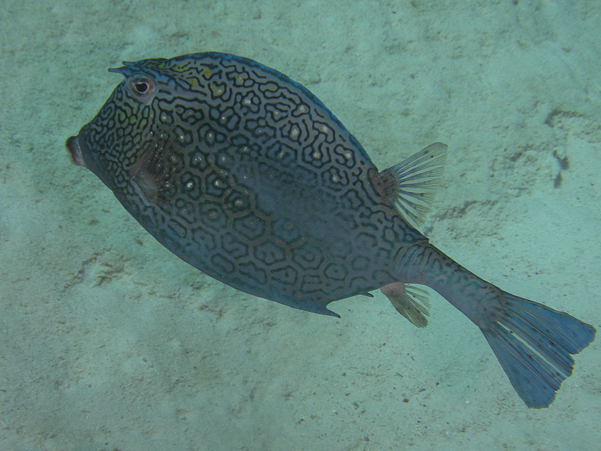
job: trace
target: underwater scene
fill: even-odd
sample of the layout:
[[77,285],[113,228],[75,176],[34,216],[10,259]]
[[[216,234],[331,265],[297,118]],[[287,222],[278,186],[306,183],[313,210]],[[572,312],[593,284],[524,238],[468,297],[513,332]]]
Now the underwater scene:
[[601,326],[601,4],[591,1],[308,0],[139,1],[6,1],[0,9],[0,451],[259,450],[598,450],[601,442],[601,349],[594,335]]

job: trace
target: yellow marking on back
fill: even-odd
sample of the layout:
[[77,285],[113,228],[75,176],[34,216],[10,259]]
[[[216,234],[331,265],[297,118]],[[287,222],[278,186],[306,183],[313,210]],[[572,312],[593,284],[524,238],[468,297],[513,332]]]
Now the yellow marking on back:
[[209,85],[210,88],[215,96],[219,96],[223,95],[224,91],[225,91],[224,87],[211,82]]

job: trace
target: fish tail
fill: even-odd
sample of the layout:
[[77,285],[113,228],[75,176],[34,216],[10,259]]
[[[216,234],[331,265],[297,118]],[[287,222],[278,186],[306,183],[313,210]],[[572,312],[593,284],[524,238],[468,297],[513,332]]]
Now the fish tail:
[[497,314],[497,319],[486,327],[481,327],[482,332],[493,350],[515,390],[529,408],[545,408],[551,404],[562,382],[573,373],[574,360],[571,355],[579,353],[593,341],[595,336],[595,328],[565,313],[557,311],[526,299],[501,291],[505,300],[502,311]]
[[547,408],[553,401],[562,382],[573,373],[574,360],[571,355],[578,353],[589,345],[594,339],[596,331],[593,327],[565,313],[557,311],[538,303],[505,292],[467,270],[428,242],[405,249],[399,253],[396,263],[399,280],[430,286],[464,314],[481,329],[514,388],[529,408]]

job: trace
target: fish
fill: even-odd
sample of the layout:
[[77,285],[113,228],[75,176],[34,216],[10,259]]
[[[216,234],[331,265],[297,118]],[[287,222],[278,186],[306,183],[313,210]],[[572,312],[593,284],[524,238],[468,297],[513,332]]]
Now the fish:
[[357,295],[373,296],[371,292],[379,289],[399,312],[417,327],[426,327],[429,314],[428,292],[422,286],[431,287],[481,329],[517,394],[529,408],[546,408],[553,402],[562,382],[572,374],[575,356],[595,339],[596,328],[562,312],[507,292],[475,275],[438,249],[418,230],[431,210],[447,158],[448,146],[438,141],[384,171],[378,170],[360,143],[313,93],[282,73],[250,59],[226,53],[206,52],[173,57],[144,59],[108,70],[124,77],[95,117],[65,143],[72,164],[85,167],[99,178],[146,231],[178,257],[209,276],[246,293],[309,312],[338,317],[327,305]]

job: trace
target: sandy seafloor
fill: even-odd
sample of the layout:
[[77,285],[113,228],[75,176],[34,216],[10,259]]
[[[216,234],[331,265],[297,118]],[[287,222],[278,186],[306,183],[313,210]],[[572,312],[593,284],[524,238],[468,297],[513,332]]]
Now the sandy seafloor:
[[121,77],[106,70],[132,60],[214,50],[247,56],[282,71],[314,92],[362,143],[381,170],[437,140],[449,144],[449,159],[433,213],[422,230],[432,243],[476,273],[505,290],[544,303],[601,327],[601,4],[597,1],[284,1],[4,1],[0,7],[0,450],[466,450],[601,450],[601,348],[599,339],[576,358],[576,368],[549,409],[529,410],[516,395],[478,328],[437,294],[432,294],[431,325],[419,331],[400,316],[379,291],[374,298],[356,297],[329,305],[342,319],[306,313],[236,291],[186,265],[153,240],[89,171],[71,165],[62,143],[95,115]]

